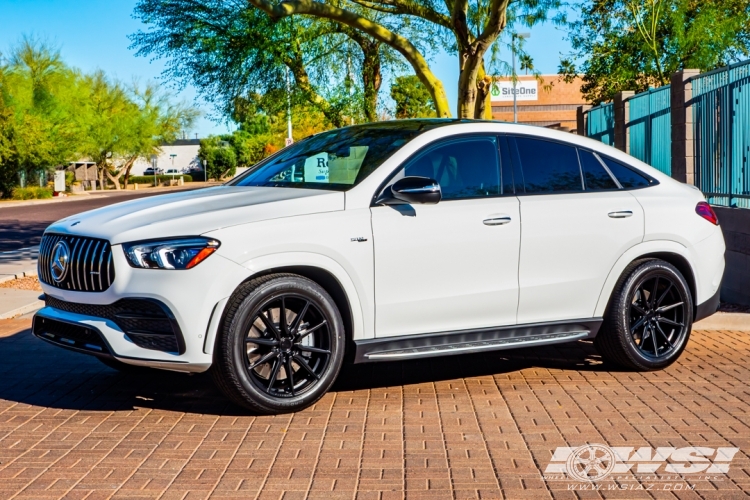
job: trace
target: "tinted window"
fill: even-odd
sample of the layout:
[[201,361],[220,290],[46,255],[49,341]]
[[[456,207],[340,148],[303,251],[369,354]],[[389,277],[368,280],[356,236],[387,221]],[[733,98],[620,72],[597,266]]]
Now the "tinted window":
[[384,126],[370,125],[350,127],[317,134],[286,148],[258,164],[229,184],[242,186],[292,187],[334,190],[345,190],[362,181],[398,149],[429,127],[417,121],[403,121],[403,123]]
[[523,177],[526,193],[544,193],[582,191],[583,189],[577,153],[576,148],[555,142],[518,137],[515,139],[523,172]]
[[616,178],[625,189],[646,187],[650,185],[649,180],[645,177],[626,166],[605,156],[599,155]]
[[609,190],[617,190],[618,187],[612,178],[599,161],[591,152],[579,149],[579,157],[584,177],[585,189],[590,191]]
[[461,139],[431,148],[409,162],[403,169],[403,176],[418,176],[431,178],[437,180],[441,187],[443,200],[495,196],[501,194],[497,143],[494,137],[483,137],[481,138]]

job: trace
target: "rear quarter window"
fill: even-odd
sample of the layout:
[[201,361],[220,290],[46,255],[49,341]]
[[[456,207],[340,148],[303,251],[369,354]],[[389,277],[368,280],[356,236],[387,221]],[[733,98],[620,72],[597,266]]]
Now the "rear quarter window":
[[647,187],[658,183],[656,180],[646,176],[623,164],[608,157],[598,154],[599,156],[622,186],[625,189],[634,189]]

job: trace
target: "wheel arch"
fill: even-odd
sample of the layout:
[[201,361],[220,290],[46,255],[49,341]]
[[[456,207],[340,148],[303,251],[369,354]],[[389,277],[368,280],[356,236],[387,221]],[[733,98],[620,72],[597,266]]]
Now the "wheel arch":
[[697,305],[697,295],[698,285],[695,270],[689,259],[687,248],[678,243],[670,241],[651,241],[642,243],[633,247],[623,254],[612,269],[604,285],[595,310],[594,317],[603,317],[607,310],[617,282],[626,270],[630,264],[638,260],[653,258],[663,260],[673,265],[682,274],[686,281],[693,300],[693,314],[695,315]]
[[[295,252],[288,254],[276,254],[255,258],[242,265],[251,272],[241,281],[237,283],[229,297],[233,296],[239,287],[251,280],[260,277],[278,273],[288,273],[300,275],[317,283],[329,293],[340,312],[344,323],[347,340],[347,352],[355,339],[372,337],[371,314],[366,313],[370,307],[364,302],[369,299],[365,285],[361,284],[357,286],[351,275],[340,263],[326,256],[304,252]],[[209,328],[206,341],[206,354],[214,353],[227,312],[225,305],[228,297],[221,306],[220,316],[215,328]]]

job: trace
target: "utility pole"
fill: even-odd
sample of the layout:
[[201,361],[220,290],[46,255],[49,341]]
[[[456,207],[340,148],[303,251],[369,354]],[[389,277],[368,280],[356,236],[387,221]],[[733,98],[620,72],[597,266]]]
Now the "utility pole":
[[517,86],[516,63],[516,39],[526,39],[530,37],[530,33],[519,33],[512,35],[512,41],[511,45],[512,55],[512,78],[513,100],[513,122],[518,124],[517,111]]

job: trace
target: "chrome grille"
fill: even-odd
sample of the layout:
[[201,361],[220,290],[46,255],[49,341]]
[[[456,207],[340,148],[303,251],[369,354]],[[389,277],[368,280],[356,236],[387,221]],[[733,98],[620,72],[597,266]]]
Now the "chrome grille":
[[[107,290],[111,285],[115,277],[111,247],[108,241],[99,239],[67,235],[51,234],[45,234],[40,244],[38,264],[38,274],[42,282],[54,287],[69,290],[85,292],[101,292]],[[65,241],[70,250],[67,272],[61,281],[56,282],[53,278],[50,268],[54,247],[61,241]]]

